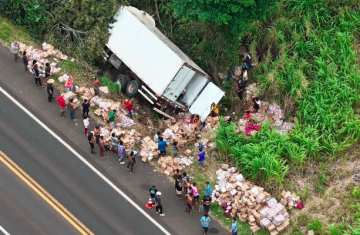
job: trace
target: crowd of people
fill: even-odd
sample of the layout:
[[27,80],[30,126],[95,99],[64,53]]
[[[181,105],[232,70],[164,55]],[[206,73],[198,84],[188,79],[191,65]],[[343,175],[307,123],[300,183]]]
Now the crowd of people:
[[[105,151],[111,151],[118,156],[119,164],[125,164],[127,161],[127,169],[132,175],[136,162],[137,151],[125,147],[122,140],[117,138],[112,132],[110,143],[106,142],[99,126],[90,131],[90,123],[89,114],[90,104],[89,100],[84,99],[82,105],[82,115],[84,127],[84,132],[88,139],[91,153],[95,153],[95,145],[99,146],[100,158],[105,159]],[[190,216],[193,212],[194,208],[197,204],[200,212],[200,204],[202,204],[204,215],[200,220],[202,226],[204,230],[204,234],[207,234],[209,225],[211,220],[208,214],[210,210],[212,201],[211,194],[211,185],[206,181],[206,192],[201,201],[199,191],[196,182],[191,182],[191,177],[184,172],[182,174],[178,168],[173,173],[176,195],[178,199],[182,199],[184,194],[186,201],[186,207],[184,212]],[[48,94],[48,101],[52,103],[54,91],[54,79],[51,78],[52,74],[50,64],[48,63],[43,64],[34,59],[30,64],[25,50],[22,54],[22,59],[25,69],[24,71],[27,76],[29,72],[34,75],[35,85],[44,87],[42,79],[46,85],[46,90]],[[58,104],[60,108],[60,117],[65,118],[65,109],[69,109],[70,117],[73,121],[77,121],[75,114],[76,109],[73,98],[65,99],[65,93],[74,90],[74,77],[69,77],[65,82],[66,92],[57,97]],[[149,190],[149,196],[156,211],[161,216],[165,216],[161,199],[162,193],[156,189],[154,184]],[[154,140],[158,145],[160,156],[167,156],[166,149],[168,143],[164,139],[159,131],[154,135]],[[205,172],[204,164],[206,157],[203,144],[199,143],[197,158],[199,167]],[[95,94],[101,98],[101,93],[100,89],[101,83],[97,77],[93,77],[92,82]],[[129,100],[125,99],[119,109],[125,108],[128,110],[130,118],[133,118],[134,110]],[[110,132],[115,126],[115,121],[117,110],[115,109],[110,112],[108,119],[110,127]],[[11,51],[14,55],[15,62],[18,62],[19,45],[16,41],[11,44]],[[212,103],[211,108],[211,115],[214,117],[219,116],[220,112],[218,104]],[[200,129],[204,124],[196,113],[190,120],[190,124],[199,124]],[[174,157],[178,157],[178,150],[177,143],[175,140],[171,145],[171,150]],[[233,218],[232,234],[237,235],[236,218]]]

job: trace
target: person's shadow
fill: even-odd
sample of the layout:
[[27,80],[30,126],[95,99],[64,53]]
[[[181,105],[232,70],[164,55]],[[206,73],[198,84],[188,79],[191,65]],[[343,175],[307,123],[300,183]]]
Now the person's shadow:
[[208,232],[211,234],[218,234],[219,232],[220,231],[216,228],[210,228]]

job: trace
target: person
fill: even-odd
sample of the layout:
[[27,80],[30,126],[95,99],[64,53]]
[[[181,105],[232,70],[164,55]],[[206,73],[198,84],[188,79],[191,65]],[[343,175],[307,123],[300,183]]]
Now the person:
[[240,98],[241,101],[243,98],[243,93],[245,89],[246,83],[242,80],[244,79],[240,79],[237,84],[238,88],[237,93],[238,93],[238,97]]
[[66,92],[69,92],[72,88],[74,79],[71,77],[70,77],[66,80],[65,84],[66,90]]
[[136,161],[134,151],[131,151],[130,156],[129,154],[127,158],[128,160],[127,169],[128,171],[130,166],[131,170],[130,168],[130,174],[132,174],[133,170],[134,164],[136,164]]
[[251,116],[251,115],[249,110],[248,109],[245,113],[245,119],[249,119]]
[[232,122],[232,118],[230,116],[227,120],[227,124],[231,124]]
[[94,144],[95,140],[94,131],[90,131],[90,132],[87,137],[88,137],[89,142],[91,150],[91,153],[95,153],[94,150]]
[[50,63],[48,62],[44,65],[46,65],[45,70],[45,83],[47,83],[48,79],[50,79],[51,74],[51,70]]
[[186,198],[187,202],[185,210],[186,213],[187,211],[189,215],[192,214],[193,205],[192,204],[192,197],[188,194],[186,194]]
[[83,121],[85,130],[85,134],[88,135],[89,127],[89,120],[87,116],[86,115],[82,118],[84,118]]
[[11,51],[14,55],[15,61],[16,62],[18,61],[18,57],[19,47],[18,42],[12,42],[11,45]]
[[177,100],[183,103],[186,103],[186,100],[185,93],[186,95],[186,91],[185,88],[179,96]]
[[200,148],[199,150],[199,154],[197,155],[198,159],[198,164],[200,168],[204,171],[205,171],[204,164],[206,152],[204,151],[202,151],[204,150]]
[[160,132],[159,130],[154,136],[154,139],[153,139],[155,143],[158,143],[159,142]]
[[149,189],[149,195],[152,201],[152,204],[155,205],[155,194],[156,194],[158,190],[156,189],[155,185],[151,185],[153,186]]
[[231,230],[231,235],[237,235],[237,224],[236,217],[233,217],[232,221]]
[[124,107],[128,109],[130,116],[131,120],[133,117],[134,113],[133,108],[131,104],[128,99],[125,99],[125,100],[122,105],[121,108],[125,108]]
[[29,71],[28,68],[28,63],[29,59],[26,54],[26,51],[23,51],[22,58],[23,63],[25,68],[25,74],[27,75]]
[[203,198],[202,202],[203,204],[203,209],[205,213],[208,213],[210,209],[211,205],[211,201],[212,201],[211,197],[209,195],[205,195]]
[[186,195],[187,190],[186,187],[187,178],[188,180],[187,173],[185,172],[183,172],[182,176],[182,180],[183,190]]
[[160,151],[160,155],[165,156],[166,154],[166,142],[167,141],[163,140],[163,137],[159,137],[158,147]]
[[192,196],[192,192],[190,178],[188,177],[186,181],[186,190],[185,194],[190,194],[190,196]]
[[251,59],[252,59],[250,54],[249,53],[245,53],[244,57],[244,61],[243,59],[245,68],[247,70],[251,68]]
[[66,103],[64,97],[63,99],[63,94],[61,94],[61,95],[57,97],[58,103],[59,104],[61,117],[64,118],[65,109]]
[[117,146],[118,153],[119,159],[119,163],[121,164],[125,164],[124,160],[126,148],[123,146],[123,142],[124,141],[120,140],[118,145]]
[[98,78],[97,77],[93,77],[93,82],[92,80],[94,91],[95,91],[95,95],[98,95],[96,96],[101,97],[101,92],[99,88],[101,85],[101,84]]
[[198,145],[198,149],[201,150],[199,149],[204,149],[204,147],[203,143],[199,142]]
[[174,158],[175,157],[177,157],[178,153],[177,141],[174,141],[172,145],[172,150]]
[[109,116],[110,128],[111,131],[114,127],[115,120],[116,114],[116,109],[114,109],[110,112]]
[[99,126],[96,126],[94,130],[94,134],[96,139],[96,144],[99,145],[100,133],[101,133],[100,128]]
[[73,98],[70,98],[68,103],[68,107],[70,111],[70,116],[73,121],[75,121],[78,119],[75,119],[75,106],[73,102]]
[[161,217],[162,216],[165,216],[164,212],[163,214],[163,209],[161,201],[161,192],[159,191],[157,191],[155,195],[155,201],[156,209],[156,213],[159,213]]
[[90,117],[89,116],[89,110],[90,104],[87,99],[84,99],[84,102],[82,103],[83,111],[82,115],[83,115],[84,117],[86,112],[86,116]]
[[211,114],[212,112],[212,117],[216,117],[220,115],[219,114],[220,109],[219,111],[219,106],[213,102],[211,105],[211,110],[212,110]]
[[261,106],[261,102],[259,98],[257,97],[255,97],[255,103],[259,105],[260,108]]
[[104,155],[105,148],[105,144],[104,135],[102,134],[101,133],[99,141],[100,145],[100,155],[102,159],[106,158]]
[[204,230],[204,235],[206,235],[208,230],[209,224],[211,220],[207,213],[201,218],[200,222],[201,220],[201,224]]
[[194,198],[194,203],[195,205],[197,201],[199,206],[200,203],[199,200],[199,195],[197,186],[195,182],[191,185],[192,193],[192,194]]
[[175,181],[177,179],[179,175],[181,175],[180,171],[181,170],[178,169],[174,170],[173,177]]
[[210,196],[211,198],[211,186],[208,180],[206,183],[206,191],[205,196]]
[[40,77],[40,73],[38,69],[38,65],[36,64],[34,64],[33,71],[35,80],[35,84],[38,85],[39,85],[43,87]]
[[182,199],[182,186],[181,175],[178,175],[175,181],[175,186],[177,197],[178,199]]
[[253,102],[253,106],[249,108],[249,111],[255,113],[257,113],[259,108],[259,104],[255,102],[257,101],[254,100]]
[[112,133],[111,137],[111,141],[112,149],[113,153],[115,153],[117,149],[117,146],[119,141],[115,134],[116,133]]
[[49,79],[47,82],[47,89],[48,97],[48,101],[51,102],[53,98],[54,88],[54,81],[53,79]]

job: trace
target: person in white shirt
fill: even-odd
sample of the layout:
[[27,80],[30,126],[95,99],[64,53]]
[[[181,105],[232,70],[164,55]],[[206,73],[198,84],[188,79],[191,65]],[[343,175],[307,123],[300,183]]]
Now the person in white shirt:
[[89,127],[89,120],[86,114],[84,117],[83,123],[84,123],[85,130],[85,134],[88,135]]
[[159,131],[154,135],[154,139],[153,139],[155,143],[158,143],[159,141],[160,131]]

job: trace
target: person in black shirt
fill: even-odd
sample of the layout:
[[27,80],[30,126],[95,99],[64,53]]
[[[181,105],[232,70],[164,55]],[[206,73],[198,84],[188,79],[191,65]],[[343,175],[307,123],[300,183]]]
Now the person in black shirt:
[[206,195],[208,196],[204,196],[202,201],[203,205],[203,209],[205,213],[208,213],[210,209],[211,203],[212,200],[210,196]]
[[245,89],[246,84],[245,80],[244,82],[243,79],[240,79],[238,82],[238,95],[241,101],[243,98],[243,93]]
[[152,188],[149,189],[149,195],[151,198],[153,206],[154,204],[155,206],[155,195],[158,190],[156,189],[155,185],[152,185]]
[[53,97],[54,87],[54,81],[53,79],[49,79],[47,82],[47,89],[48,97],[48,101],[51,102],[53,98],[52,95]]
[[85,114],[86,112],[86,114],[89,118],[89,110],[90,104],[87,99],[84,99],[84,101],[82,105],[83,107],[83,117]]
[[38,85],[42,86],[42,83],[40,77],[40,72],[39,72],[37,64],[34,64],[33,70],[35,79],[35,84]]
[[46,64],[45,71],[45,82],[46,84],[51,75],[51,70],[50,63],[46,63],[45,66]]

